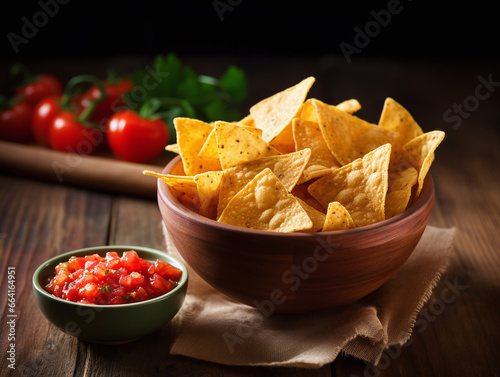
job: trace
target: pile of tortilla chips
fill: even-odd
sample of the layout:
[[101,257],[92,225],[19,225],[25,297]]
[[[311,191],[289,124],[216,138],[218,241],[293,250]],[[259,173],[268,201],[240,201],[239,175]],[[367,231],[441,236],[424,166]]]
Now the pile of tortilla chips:
[[405,108],[391,98],[386,99],[378,124],[372,124],[353,115],[362,107],[355,98],[333,106],[313,98],[305,99],[315,79],[310,76],[294,86],[263,100],[251,107],[248,116],[238,122],[217,121],[210,123],[188,118],[176,118],[174,122],[177,134],[177,144],[169,145],[165,149],[178,153],[183,161],[169,175],[147,171],[142,173],[163,179],[180,201],[202,215],[219,222],[246,228],[282,232],[311,232],[344,230],[376,223],[402,213],[420,195],[426,175],[434,158],[434,151],[444,138],[443,131],[424,132]]

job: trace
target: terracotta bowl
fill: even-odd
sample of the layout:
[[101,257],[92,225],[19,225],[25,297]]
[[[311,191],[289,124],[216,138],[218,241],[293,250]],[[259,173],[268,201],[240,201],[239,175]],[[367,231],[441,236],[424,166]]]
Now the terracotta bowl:
[[[434,186],[432,177],[428,175],[420,196],[404,213],[376,224],[344,231],[309,233],[292,233],[288,234],[246,229],[220,223],[202,216],[189,209],[177,200],[163,181],[158,180],[158,202],[162,217],[172,241],[188,265],[203,279],[217,290],[238,301],[267,312],[286,313],[310,312],[351,303],[371,293],[384,284],[405,262],[413,251],[422,236],[432,209],[434,198]],[[164,168],[163,173],[168,174],[181,160],[177,157]]]

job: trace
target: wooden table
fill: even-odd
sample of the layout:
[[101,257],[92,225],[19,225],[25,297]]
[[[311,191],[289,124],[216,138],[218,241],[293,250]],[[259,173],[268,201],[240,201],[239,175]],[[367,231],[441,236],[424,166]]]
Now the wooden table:
[[[51,325],[38,310],[31,289],[31,277],[36,267],[48,258],[71,249],[108,244],[129,244],[164,249],[160,214],[154,197],[140,197],[103,190],[96,190],[14,174],[4,166],[0,178],[0,268],[2,279],[0,295],[0,313],[2,317],[0,375],[19,376],[256,376],[491,376],[500,374],[500,304],[500,214],[499,93],[500,69],[496,62],[404,61],[385,59],[354,59],[349,65],[340,57],[327,56],[311,58],[206,58],[189,57],[185,60],[205,74],[216,74],[233,62],[247,69],[250,85],[249,105],[310,75],[317,79],[310,95],[330,103],[336,103],[349,98],[357,98],[363,106],[359,116],[373,122],[377,122],[385,97],[391,96],[407,107],[424,130],[443,129],[448,137],[439,148],[431,171],[436,183],[436,200],[430,225],[457,228],[455,247],[448,269],[421,314],[426,316],[426,329],[415,331],[407,346],[387,350],[377,368],[343,356],[319,370],[226,366],[169,354],[171,334],[168,325],[156,333],[132,343],[110,346],[85,343],[63,333]],[[7,274],[8,268],[15,269],[15,311],[17,315],[15,331],[15,371],[10,371],[5,355],[9,350],[8,333]],[[73,63],[42,61],[36,67],[57,70],[68,77],[86,67],[100,75],[110,62],[83,61]],[[445,305],[435,305],[446,280],[460,286],[455,298]],[[146,66],[142,58],[112,60],[126,68]]]

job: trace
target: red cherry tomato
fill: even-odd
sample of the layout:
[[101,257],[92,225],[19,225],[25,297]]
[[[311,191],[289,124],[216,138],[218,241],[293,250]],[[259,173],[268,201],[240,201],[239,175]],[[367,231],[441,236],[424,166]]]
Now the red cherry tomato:
[[48,74],[40,74],[35,77],[35,79],[26,84],[19,86],[16,90],[16,95],[25,97],[23,98],[34,106],[42,99],[47,96],[57,95],[61,95],[63,90],[63,86],[60,80],[56,77],[52,75]]
[[[133,84],[128,78],[124,78],[117,82],[103,81],[102,83],[107,97],[95,107],[89,117],[90,120],[102,126],[106,125],[111,117],[114,113],[125,109],[125,103],[122,96],[133,89]],[[99,88],[95,85],[93,85],[80,97],[80,106],[84,108],[88,107],[91,101],[98,100],[101,96]]]
[[111,150],[119,159],[127,161],[143,163],[152,161],[162,153],[166,144],[168,143],[169,135],[167,127],[164,121],[158,118],[154,119],[145,118],[130,110],[126,110],[117,113],[112,116],[108,126],[107,139]]
[[46,147],[50,147],[49,132],[53,121],[56,116],[60,114],[63,110],[60,104],[60,98],[57,96],[50,96],[44,98],[38,102],[33,111],[32,126],[32,130],[33,136],[38,143]]
[[15,142],[24,143],[32,140],[31,125],[33,107],[27,102],[23,100],[14,103],[8,108],[0,111],[0,139]]
[[103,133],[99,130],[87,126],[79,121],[77,113],[71,112],[62,112],[54,118],[50,126],[49,137],[50,146],[56,150],[81,154],[89,154],[93,152],[102,141],[104,137]]

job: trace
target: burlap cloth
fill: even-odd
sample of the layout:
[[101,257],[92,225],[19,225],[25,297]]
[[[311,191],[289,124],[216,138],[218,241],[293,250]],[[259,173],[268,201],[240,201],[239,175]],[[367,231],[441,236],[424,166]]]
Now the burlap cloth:
[[[393,345],[403,345],[410,338],[417,314],[429,298],[441,275],[446,269],[448,257],[452,247],[455,229],[444,229],[428,226],[415,250],[399,272],[375,292],[351,305],[310,314],[291,315],[277,314],[266,316],[258,310],[236,302],[212,288],[190,269],[189,286],[184,306],[171,323],[174,337],[171,348],[171,353],[228,365],[279,366],[317,368],[334,361],[339,354],[350,355],[376,365],[385,349]],[[167,251],[182,259],[164,228]]]

